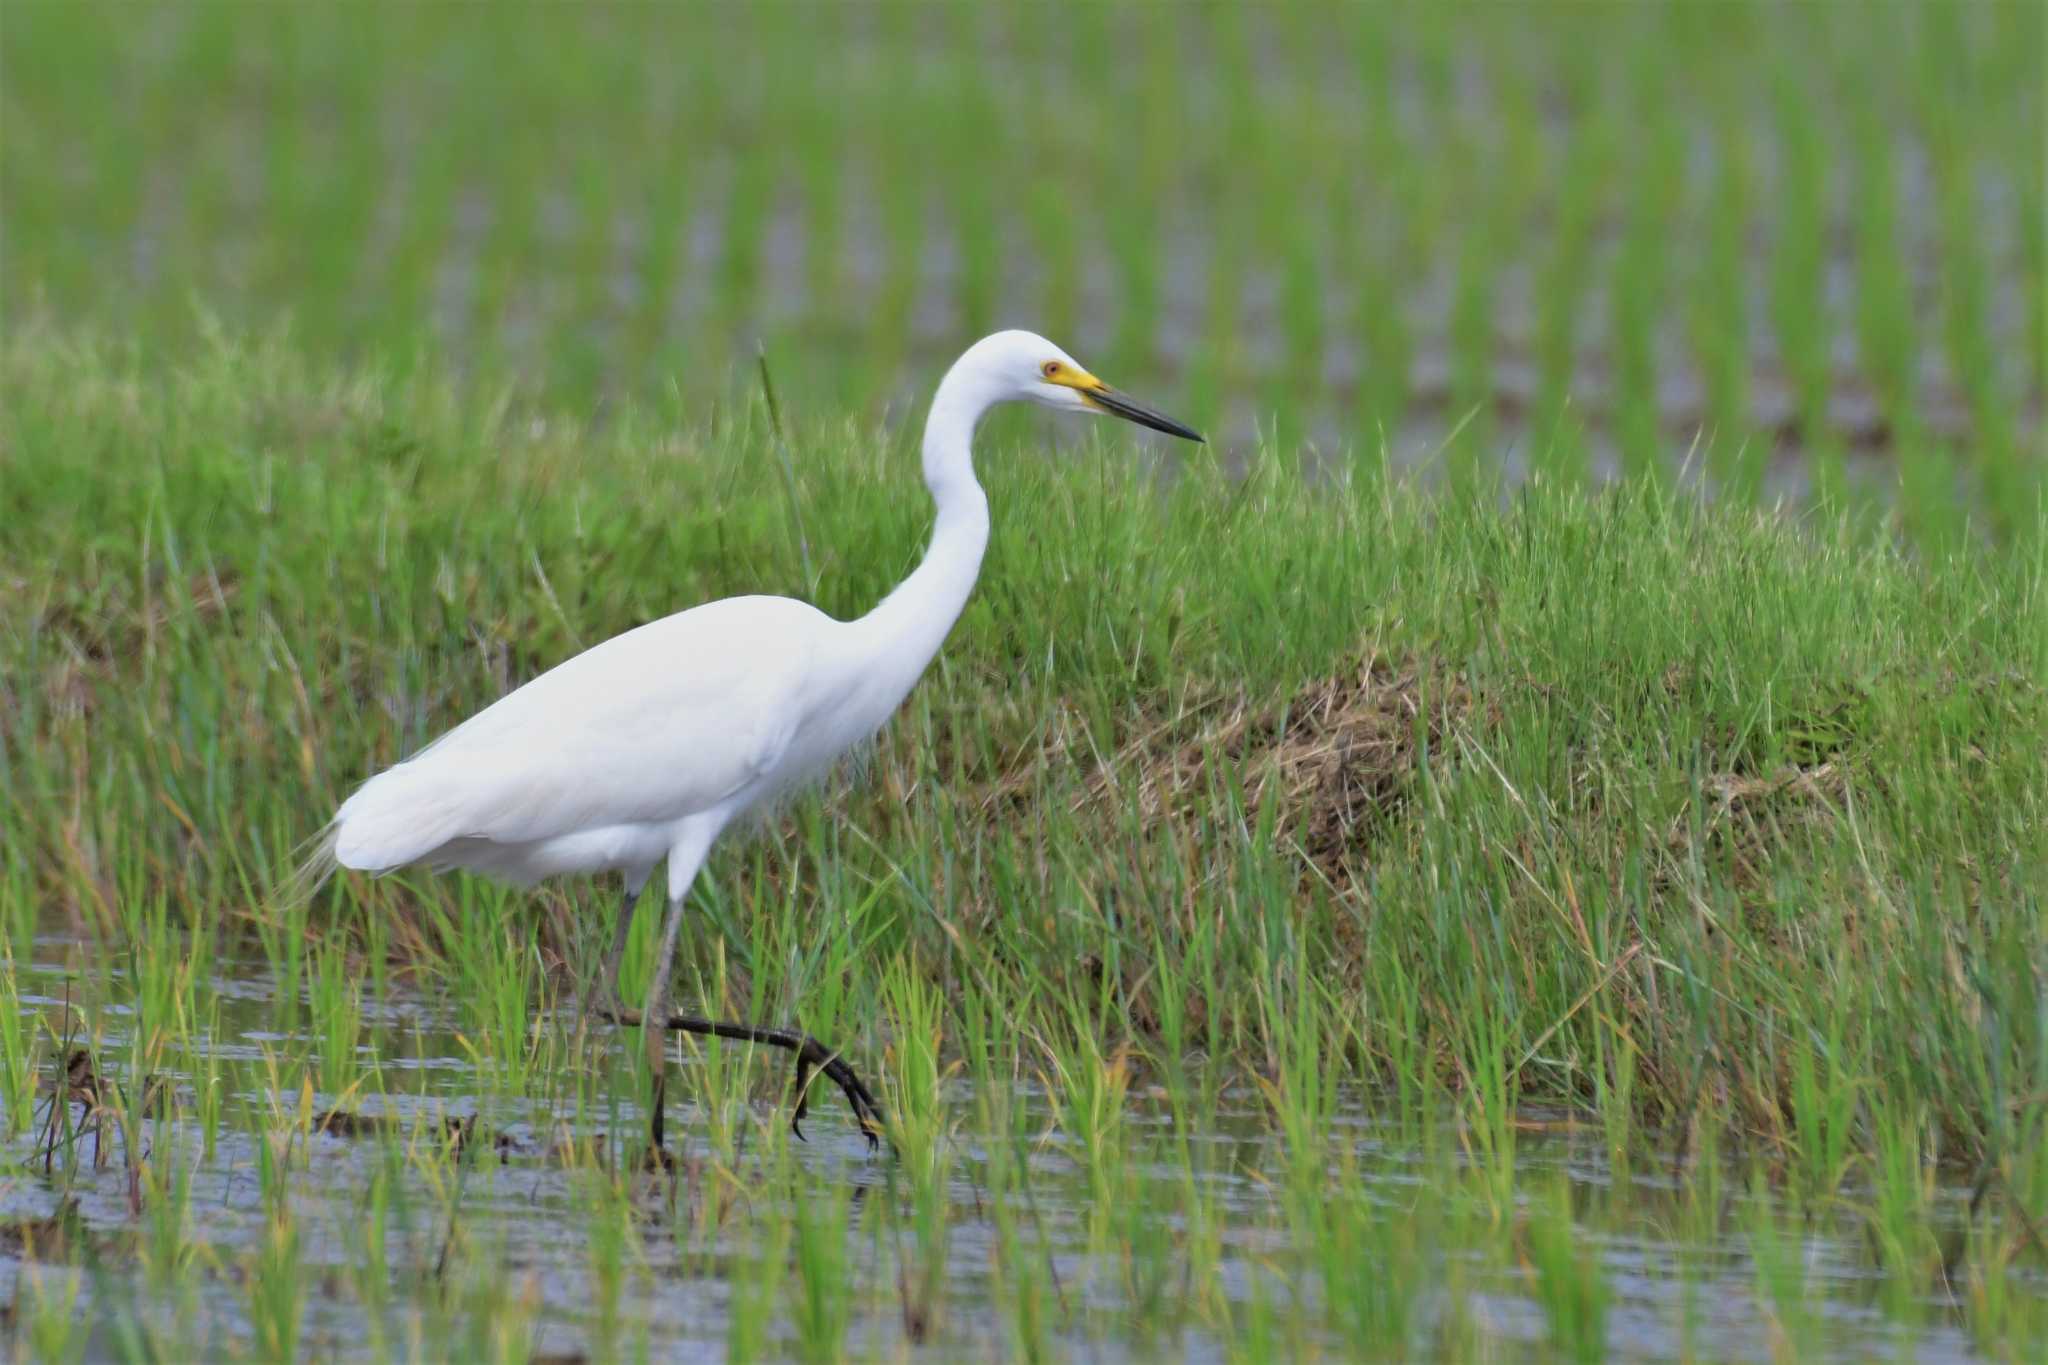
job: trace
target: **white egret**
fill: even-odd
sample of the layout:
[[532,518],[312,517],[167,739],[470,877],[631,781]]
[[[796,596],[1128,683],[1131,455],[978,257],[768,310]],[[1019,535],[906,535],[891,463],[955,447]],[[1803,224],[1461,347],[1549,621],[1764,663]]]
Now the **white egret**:
[[[688,892],[715,841],[740,817],[813,778],[879,730],[909,693],[957,619],[976,579],[990,530],[987,500],[973,469],[970,444],[979,420],[995,404],[1020,400],[1067,411],[1106,413],[1190,440],[1197,432],[1112,390],[1048,340],[1013,329],[977,341],[948,371],[933,397],[922,442],[923,475],[937,510],[932,540],[920,565],[870,613],[842,622],[801,601],[769,596],[736,597],[700,605],[616,636],[562,663],[489,706],[409,759],[370,778],[340,806],[314,859],[316,875],[338,866],[379,874],[410,865],[469,870],[525,886],[559,874],[618,872],[625,886],[598,1011],[618,1025],[644,1025],[655,1085],[651,1124],[655,1152],[662,1146],[665,1029],[705,1033],[781,1046],[797,1053],[795,1118],[799,1137],[809,1071],[819,1067],[842,1088],[872,1145],[879,1113],[870,1092],[837,1054],[803,1033],[667,1014],[670,970]],[[665,859],[668,904],[644,1008],[629,1010],[618,994],[618,972],[635,906],[656,865]]]

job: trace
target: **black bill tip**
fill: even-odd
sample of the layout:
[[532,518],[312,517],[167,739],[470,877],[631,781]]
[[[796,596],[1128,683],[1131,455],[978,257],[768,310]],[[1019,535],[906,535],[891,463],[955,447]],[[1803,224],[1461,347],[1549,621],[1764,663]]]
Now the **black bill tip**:
[[1190,427],[1115,390],[1105,387],[1087,391],[1086,397],[1102,410],[1139,425],[1197,443],[1205,443],[1204,436]]

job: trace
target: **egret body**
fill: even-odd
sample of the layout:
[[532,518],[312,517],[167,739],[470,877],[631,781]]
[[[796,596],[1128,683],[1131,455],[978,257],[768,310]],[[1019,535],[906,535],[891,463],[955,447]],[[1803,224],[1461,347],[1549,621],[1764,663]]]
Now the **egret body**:
[[[988,505],[972,464],[971,441],[980,418],[995,404],[1021,400],[1068,411],[1107,413],[1193,440],[1196,432],[1111,390],[1052,343],[1026,331],[1004,331],[978,341],[948,370],[932,401],[922,442],[923,474],[937,511],[930,547],[918,567],[870,613],[842,622],[801,601],[771,596],[734,597],[701,605],[623,633],[573,657],[495,702],[414,756],[370,778],[339,806],[318,861],[376,874],[412,865],[468,870],[525,886],[562,874],[617,872],[625,882],[601,1011],[617,1023],[645,1024],[656,1083],[651,1126],[660,1147],[664,1028],[717,1034],[784,1046],[798,1052],[798,1119],[809,1070],[820,1067],[845,1091],[871,1141],[875,1104],[849,1066],[802,1033],[667,1015],[667,984],[687,893],[715,842],[738,818],[817,776],[880,729],[906,697],[959,616],[976,579],[990,531]],[[617,996],[617,974],[635,904],[657,866],[665,861],[668,905],[644,1010],[628,1010]]]

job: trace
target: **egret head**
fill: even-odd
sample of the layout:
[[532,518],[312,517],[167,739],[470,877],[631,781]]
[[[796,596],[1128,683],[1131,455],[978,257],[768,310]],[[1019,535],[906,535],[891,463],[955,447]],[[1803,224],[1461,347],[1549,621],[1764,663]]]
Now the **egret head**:
[[976,345],[971,352],[1007,390],[1007,397],[1061,410],[1111,415],[1168,434],[1199,442],[1205,440],[1197,431],[1121,393],[1094,376],[1060,348],[1037,334],[1019,330],[996,333]]

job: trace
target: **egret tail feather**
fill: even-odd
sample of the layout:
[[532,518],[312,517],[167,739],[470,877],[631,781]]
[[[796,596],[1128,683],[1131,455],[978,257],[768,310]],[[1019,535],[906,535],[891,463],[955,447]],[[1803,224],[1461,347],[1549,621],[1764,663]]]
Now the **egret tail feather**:
[[333,875],[340,865],[336,853],[339,836],[339,822],[331,821],[309,842],[311,849],[282,880],[276,889],[274,908],[285,908],[299,905],[310,899]]

